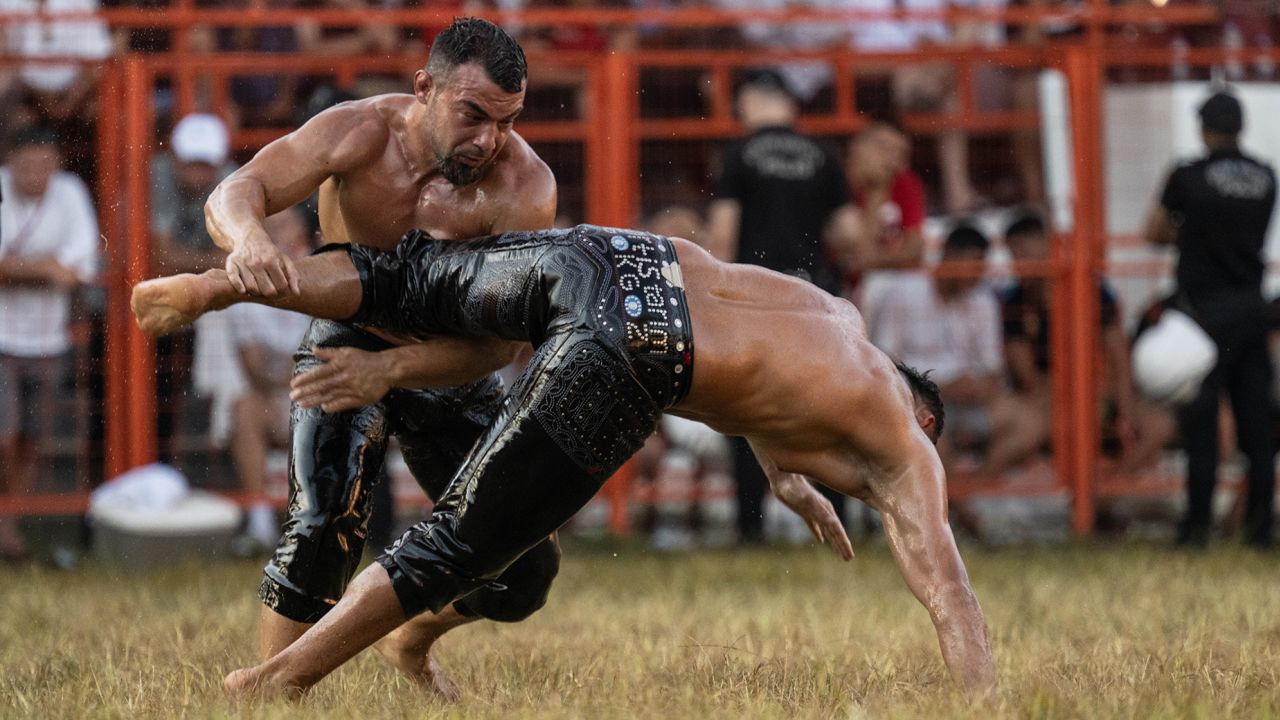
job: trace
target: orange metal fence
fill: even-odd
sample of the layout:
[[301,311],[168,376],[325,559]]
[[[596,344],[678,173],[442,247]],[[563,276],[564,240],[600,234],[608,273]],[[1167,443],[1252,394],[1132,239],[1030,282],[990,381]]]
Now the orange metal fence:
[[[1098,330],[1096,282],[1105,269],[1106,228],[1103,202],[1102,89],[1107,68],[1125,64],[1167,65],[1173,58],[1164,49],[1124,51],[1108,44],[1107,26],[1150,18],[1152,13],[1109,7],[1096,0],[1071,13],[1088,30],[1082,38],[1065,43],[984,50],[932,48],[904,55],[834,51],[795,53],[728,50],[646,50],[606,53],[529,53],[530,67],[569,69],[580,76],[584,102],[573,118],[520,123],[519,132],[534,144],[569,143],[581,146],[583,219],[600,224],[629,225],[637,220],[642,203],[641,166],[644,143],[654,141],[691,142],[731,138],[741,130],[731,113],[733,78],[741,69],[791,60],[816,60],[829,64],[835,75],[832,109],[804,116],[798,127],[814,134],[846,137],[863,124],[855,94],[860,76],[902,63],[943,62],[956,66],[960,105],[953,113],[907,115],[905,125],[917,135],[958,128],[986,134],[1038,127],[1035,112],[981,110],[973,100],[973,69],[984,64],[1023,68],[1056,68],[1064,74],[1069,92],[1075,187],[1073,232],[1055,242],[1049,262],[1016,269],[1050,278],[1056,320],[1052,327],[1053,460],[1056,478],[1073,494],[1073,528],[1082,533],[1092,528],[1094,498],[1100,485],[1097,365]],[[197,83],[206,81],[212,89],[209,110],[225,112],[229,99],[225,88],[234,74],[262,73],[262,55],[199,55],[189,52],[180,32],[174,53],[126,56],[108,64],[100,91],[98,184],[102,227],[109,250],[103,279],[107,289],[105,384],[105,477],[156,459],[155,357],[152,343],[137,331],[128,312],[128,288],[150,275],[149,198],[148,167],[154,144],[153,87],[162,76],[173,84],[179,113],[197,109]],[[522,22],[721,24],[744,19],[787,21],[884,17],[883,13],[739,12],[686,9],[667,11],[526,11]],[[641,112],[640,81],[647,71],[694,68],[708,79],[703,109],[697,116],[652,118]],[[138,10],[113,10],[105,14],[115,23],[188,29],[200,23],[251,26],[278,24],[302,15],[297,10],[206,11],[184,3],[162,14]],[[422,57],[314,57],[270,55],[271,72],[331,74],[342,84],[363,73],[402,73],[421,64]],[[79,512],[85,508],[84,493],[0,498],[0,514]],[[997,13],[948,12],[935,15],[949,19],[981,17],[1033,23],[1047,11],[1030,9]],[[377,11],[391,22],[419,25],[447,21],[449,12]],[[1214,18],[1212,9],[1200,6],[1170,10],[1159,17],[1171,23],[1204,23]],[[234,143],[243,148],[258,147],[289,128],[258,128],[237,132]],[[341,25],[369,21],[370,15],[335,10],[305,15]],[[1201,66],[1224,61],[1223,50],[1196,50],[1186,61]],[[984,491],[982,482],[961,484],[971,492]]]

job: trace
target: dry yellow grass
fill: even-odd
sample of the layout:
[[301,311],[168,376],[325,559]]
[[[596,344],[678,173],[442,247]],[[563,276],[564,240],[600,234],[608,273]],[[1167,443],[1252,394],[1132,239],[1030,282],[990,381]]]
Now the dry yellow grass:
[[320,684],[300,705],[277,703],[238,709],[221,698],[222,674],[251,660],[254,642],[256,565],[238,562],[135,577],[94,567],[66,573],[37,569],[0,569],[0,716],[169,718],[247,715],[266,717],[618,718],[1001,717],[1213,718],[1280,717],[1280,564],[1276,558],[1226,548],[1191,556],[1146,546],[1073,545],[1065,547],[965,553],[992,627],[1002,682],[998,695],[971,706],[955,695],[947,684],[928,617],[905,589],[883,547],[862,547],[858,559],[847,565],[816,551],[728,552],[666,557],[627,547],[605,552],[571,547],[548,609],[520,626],[472,625],[442,642],[441,659],[468,695],[461,705],[445,708],[423,698],[373,656],[364,655]]

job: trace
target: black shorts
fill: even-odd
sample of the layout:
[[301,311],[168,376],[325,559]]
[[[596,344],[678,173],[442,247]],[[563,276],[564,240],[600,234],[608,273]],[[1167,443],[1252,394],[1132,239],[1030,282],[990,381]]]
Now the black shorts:
[[[296,622],[315,622],[337,602],[358,566],[363,553],[375,482],[380,482],[389,436],[396,435],[408,468],[431,500],[438,500],[472,446],[497,415],[502,395],[501,383],[493,376],[469,385],[446,390],[393,390],[379,403],[355,410],[334,414],[291,406],[290,492],[288,514],[279,547],[265,568],[259,596],[270,609]],[[506,580],[506,590],[479,594],[457,608],[466,615],[481,615],[498,620],[520,620],[542,605],[558,567],[559,549],[550,540]],[[307,371],[320,363],[312,348],[349,346],[376,352],[392,346],[380,338],[351,325],[314,319],[295,357],[295,374]]]
[[505,400],[499,416],[468,457],[429,519],[413,527],[378,561],[387,569],[406,616],[441,608],[480,589],[501,585],[501,574],[566,522],[643,443],[656,427],[659,415],[687,394],[693,371],[693,337],[676,254],[669,240],[649,234],[580,225],[570,230],[514,233],[468,242],[439,243],[420,233],[407,234],[394,255],[343,245],[361,276],[365,296],[355,321],[418,337],[440,334],[481,335],[534,342],[534,357]]

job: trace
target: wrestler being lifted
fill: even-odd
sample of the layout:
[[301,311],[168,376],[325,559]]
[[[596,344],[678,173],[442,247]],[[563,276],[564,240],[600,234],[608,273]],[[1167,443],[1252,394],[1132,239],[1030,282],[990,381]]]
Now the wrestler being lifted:
[[[217,187],[206,206],[207,223],[214,241],[229,253],[225,276],[237,291],[269,300],[298,296],[299,272],[263,230],[264,218],[304,200],[319,188],[322,231],[326,242],[354,242],[390,251],[408,230],[421,227],[443,241],[553,225],[557,192],[551,171],[512,127],[523,106],[527,71],[522,48],[500,28],[484,20],[463,17],[436,36],[425,68],[415,72],[412,94],[384,95],[335,106],[264,149]],[[265,660],[290,644],[337,603],[362,558],[374,486],[380,479],[389,436],[396,435],[409,468],[432,500],[438,500],[468,450],[496,416],[503,389],[489,371],[501,366],[520,346],[499,342],[477,354],[474,346],[457,344],[454,361],[467,368],[466,383],[442,383],[432,390],[412,390],[435,378],[442,347],[431,350],[341,323],[315,319],[299,351],[297,372],[324,365],[341,385],[343,412],[294,406],[291,414],[290,503],[281,541],[261,581],[260,658]],[[558,568],[559,548],[549,536],[497,581],[388,638],[378,648],[412,679],[451,698],[457,692],[428,654],[434,640],[450,628],[478,618],[517,622],[541,607]]]
[[[950,675],[966,690],[990,687],[995,675],[987,628],[948,525],[944,473],[933,445],[944,422],[937,386],[870,345],[856,308],[801,281],[754,266],[723,264],[689,241],[586,225],[574,229],[505,234],[469,242],[442,243],[421,232],[408,233],[392,254],[354,245],[332,247],[298,263],[299,294],[279,299],[246,298],[221,270],[150,281],[136,286],[132,302],[141,329],[154,335],[167,332],[203,312],[248,299],[421,338],[449,335],[459,342],[529,341],[536,352],[494,422],[468,456],[429,519],[415,526],[355,579],[335,608],[291,646],[260,665],[231,673],[224,684],[230,695],[299,693],[387,633],[465,599],[500,575],[572,516],[646,439],[664,411],[704,422],[723,433],[747,436],[778,496],[844,559],[852,558],[852,548],[833,510],[806,477],[867,503],[880,512],[890,549],[910,589],[930,613]],[[298,400],[305,405],[335,402],[325,379],[295,383]],[[454,383],[468,369],[450,361],[446,346],[436,381],[423,372],[415,381],[425,386]]]

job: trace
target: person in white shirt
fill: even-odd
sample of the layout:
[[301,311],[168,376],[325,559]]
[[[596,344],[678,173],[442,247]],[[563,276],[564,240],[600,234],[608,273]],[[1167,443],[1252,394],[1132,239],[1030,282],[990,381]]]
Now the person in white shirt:
[[[40,441],[49,434],[55,397],[62,380],[66,356],[71,345],[68,329],[72,289],[93,278],[100,238],[95,213],[87,188],[76,175],[62,170],[56,137],[48,130],[32,127],[16,133],[6,164],[0,168],[0,189],[5,201],[0,207],[0,469],[0,494],[28,492]],[[0,557],[20,557],[25,554],[25,544],[14,519],[0,517]]]
[[[253,497],[247,513],[246,538],[263,551],[274,549],[279,539],[280,526],[265,493],[267,454],[272,447],[287,447],[290,424],[290,384],[293,374],[293,355],[301,343],[311,319],[306,315],[261,305],[243,304],[226,309],[230,333],[246,383],[246,390],[233,404],[231,452],[242,488]],[[313,248],[312,236],[300,210],[292,208],[267,218],[265,227],[274,242],[294,261],[307,256]]]
[[[880,321],[872,326],[873,343],[892,357],[914,366],[932,369],[931,377],[939,386],[948,408],[948,423],[937,447],[945,464],[957,449],[973,448],[987,441],[991,431],[990,406],[997,396],[1004,367],[1000,307],[993,290],[978,277],[940,277],[920,272],[902,274],[885,293]],[[943,261],[983,262],[990,242],[979,230],[963,224],[950,232],[944,244]]]

